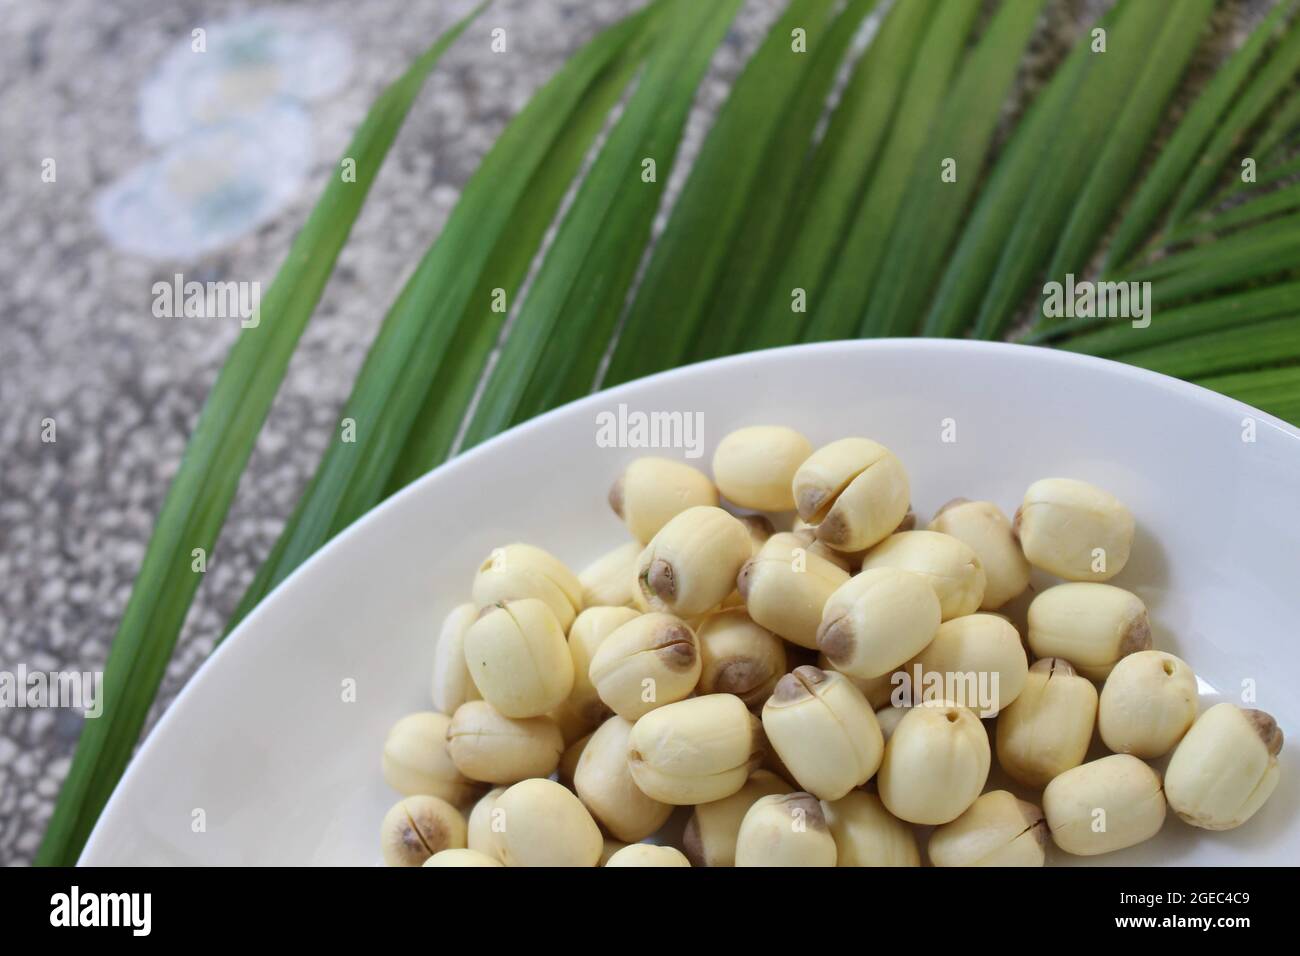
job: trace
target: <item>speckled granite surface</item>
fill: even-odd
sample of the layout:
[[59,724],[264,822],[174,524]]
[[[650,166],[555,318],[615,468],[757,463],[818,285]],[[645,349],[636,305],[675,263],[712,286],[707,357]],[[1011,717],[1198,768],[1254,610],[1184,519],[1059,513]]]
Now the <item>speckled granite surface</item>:
[[[0,221],[5,229],[0,244],[0,672],[24,665],[30,670],[95,670],[101,668],[161,502],[204,398],[238,330],[237,323],[160,320],[151,315],[152,284],[179,271],[198,279],[270,280],[326,175],[375,94],[434,36],[471,8],[471,0],[320,0],[310,9],[345,33],[354,47],[353,76],[345,91],[314,107],[315,162],[312,182],[274,222],[219,252],[192,261],[154,262],[110,249],[95,225],[90,205],[97,190],[151,153],[137,129],[137,91],[163,56],[195,26],[259,6],[215,0],[65,0],[59,3],[15,2],[0,6]],[[507,120],[575,48],[641,0],[500,0],[439,65],[394,147],[302,342],[257,447],[151,716],[152,723],[202,662],[317,461],[366,348],[394,294],[447,216],[460,188]],[[34,854],[79,733],[80,717],[70,710],[0,710],[0,863],[28,863]],[[691,157],[727,85],[779,7],[779,0],[749,0],[714,62],[688,127],[684,157]],[[1103,0],[1059,0],[1031,55],[1050,62]],[[1247,0],[1221,13],[1223,39],[1252,22],[1264,3]],[[490,30],[499,25],[510,31],[510,53],[495,57],[488,48]],[[41,182],[41,162],[56,157],[58,182]],[[57,422],[57,442],[41,442],[42,419]],[[680,182],[688,163],[678,162],[674,178]]]

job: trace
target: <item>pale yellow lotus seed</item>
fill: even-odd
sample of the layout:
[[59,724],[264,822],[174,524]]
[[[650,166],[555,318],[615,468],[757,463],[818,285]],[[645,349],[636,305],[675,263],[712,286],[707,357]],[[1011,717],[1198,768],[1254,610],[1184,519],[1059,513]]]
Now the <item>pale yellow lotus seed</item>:
[[601,857],[604,843],[599,827],[577,796],[555,781],[534,778],[514,784],[497,799],[494,808],[501,813],[502,828],[498,838],[502,861],[508,866],[539,867],[595,867]]
[[939,509],[927,530],[944,533],[963,541],[975,552],[985,573],[986,581],[984,596],[979,608],[994,611],[1025,591],[1029,584],[1030,566],[1013,531],[1011,522],[993,502],[955,499]]
[[762,720],[768,741],[801,787],[822,800],[836,800],[867,781],[879,768],[884,748],[884,741],[870,704],[844,675],[804,664],[782,678],[763,709]]
[[1104,680],[1118,660],[1129,654],[1149,649],[1151,645],[1151,630],[1145,605],[1135,594],[1114,586],[1096,583],[1067,583],[1048,588],[1035,597],[1028,609],[1028,641],[1030,648],[1037,657],[1057,657],[1067,660],[1084,676],[1097,681]]
[[1163,825],[1166,813],[1166,802],[1159,777],[1153,769],[1137,758],[1127,754],[1116,754],[1087,763],[1066,771],[1052,780],[1043,792],[1043,808],[1054,843],[1067,853],[1088,856],[1112,852],[1138,844],[1156,835]]
[[658,532],[638,557],[637,578],[642,596],[650,608],[684,617],[697,616],[718,607],[736,586],[737,573],[753,553],[752,540],[746,525],[720,508],[703,506],[688,509],[675,516]]
[[792,485],[796,471],[812,452],[812,446],[805,437],[793,429],[781,426],[754,426],[736,430],[726,435],[718,445],[713,458],[713,471],[717,487],[727,499],[744,508],[776,512],[793,510],[795,506]]
[[1241,708],[1228,702],[1213,706],[1200,716],[1176,747],[1166,770],[1165,791],[1170,806],[1182,820],[1196,827],[1213,830],[1231,829],[1243,824],[1259,810],[1276,789],[1280,776],[1277,756],[1283,747],[1283,733],[1272,716],[1262,711]]
[[1030,486],[1012,523],[1025,556],[1032,565],[1071,581],[1106,581],[1120,572],[1128,562],[1135,529],[1134,517],[1119,500],[1101,489],[1082,481],[1060,478],[1039,480]]
[[825,818],[837,848],[837,865],[843,867],[920,867],[920,855],[912,828],[888,812],[876,794],[861,790],[853,790],[837,801],[822,803]]
[[739,573],[737,584],[750,617],[761,626],[791,642],[810,649],[817,648],[817,634],[826,602],[839,587],[849,580],[847,572],[833,563],[806,549],[803,541],[793,534],[781,533],[773,535]]
[[1098,692],[1090,681],[1076,673],[1068,662],[1057,658],[1042,658],[1031,667],[1021,694],[997,717],[996,746],[999,765],[1015,780],[1029,787],[1040,788],[1065,771],[1080,765],[1085,759],[1092,737],[1098,706]]
[[800,518],[816,525],[818,539],[839,551],[854,552],[870,547],[887,537],[900,525],[909,509],[910,489],[906,473],[897,457],[884,446],[865,438],[847,438],[823,446],[806,459],[795,474],[792,489]]
[[719,800],[741,790],[752,771],[761,764],[764,748],[762,725],[737,696],[714,694],[675,702],[651,711],[636,721],[629,742],[628,759],[633,778],[640,790],[653,799],[675,805],[695,805]]
[[1107,747],[1117,753],[1129,753],[1144,759],[1153,759],[1164,755],[1174,748],[1196,719],[1198,708],[1198,691],[1196,677],[1190,666],[1174,655],[1149,649],[1131,654],[1118,661],[1107,678],[1100,696],[1098,715],[1098,729]]
[[863,559],[862,570],[890,567],[913,572],[927,578],[939,598],[943,621],[973,613],[982,604],[986,583],[985,573],[975,553],[968,545],[954,537],[934,531],[908,531],[891,535],[871,550]]
[[763,797],[755,802],[745,814],[737,837],[736,867],[835,867],[837,860],[837,846],[826,822],[819,800],[807,793],[797,792]]
[[639,843],[634,843],[615,851],[603,865],[610,867],[691,867],[688,857],[674,847]]
[[1016,628],[999,614],[977,613],[949,620],[939,626],[932,641],[905,668],[914,689],[923,699],[944,698],[971,708],[981,717],[993,716],[1014,701],[1025,687],[1029,667],[1027,657]]
[[631,462],[615,482],[609,494],[609,502],[612,509],[624,522],[632,536],[645,545],[674,517],[693,506],[718,506],[718,493],[712,482],[700,471],[683,463],[659,457],[642,457]]
[[654,612],[638,616],[617,628],[601,642],[589,665],[589,678],[603,703],[620,716],[632,722],[656,708],[687,697],[696,687],[701,671],[701,662],[697,639],[688,625],[673,615]]
[[529,598],[504,602],[494,607],[485,609],[465,634],[464,645],[467,666],[481,694],[497,711],[512,719],[545,715],[567,701],[574,684],[573,659],[561,625],[544,601]]
[[958,819],[937,828],[930,837],[928,854],[932,864],[941,867],[1042,867],[1046,861],[1045,848],[1050,838],[1043,813],[1038,807],[1003,790],[983,794]]
[[480,609],[509,601],[530,598],[544,601],[556,617],[562,631],[567,631],[578,611],[582,610],[583,588],[578,579],[563,562],[539,547],[517,543],[496,549],[481,563],[473,583],[472,600]]
[[728,693],[739,697],[751,708],[760,707],[771,694],[777,682],[786,671],[786,646],[781,639],[752,620],[744,608],[733,608],[714,612],[703,619],[696,632],[700,650],[702,667],[697,692],[701,694]]
[[580,758],[574,774],[574,789],[585,806],[610,834],[623,841],[635,843],[653,834],[663,826],[672,812],[673,806],[652,799],[638,788],[628,766],[627,753],[633,725],[619,716],[610,717],[593,735]]
[[398,721],[390,730],[383,749],[382,768],[385,781],[398,792],[408,796],[422,794],[434,795],[456,806],[466,805],[483,789],[465,777],[454,764],[448,751],[447,733],[452,719],[443,714],[432,712],[410,714]]
[[464,636],[478,615],[478,607],[472,603],[465,603],[453,609],[444,621],[435,645],[432,687],[432,698],[435,710],[445,714],[452,714],[463,702],[482,698],[471,677],[464,655]]
[[735,849],[740,826],[747,811],[761,797],[792,792],[792,788],[784,779],[767,770],[760,769],[754,771],[741,789],[728,797],[695,806],[683,835],[683,845],[687,856],[694,867],[730,867],[735,865]]
[[609,635],[639,615],[633,608],[596,606],[585,609],[576,619],[568,634],[568,644],[573,663],[574,683],[568,702],[568,707],[591,722],[593,726],[601,722],[608,716],[609,710],[600,697],[589,673],[591,662],[600,646]]
[[817,639],[820,650],[838,671],[862,678],[873,678],[888,674],[924,650],[935,637],[941,618],[940,602],[928,578],[889,566],[862,571],[833,592],[823,608]]
[[546,776],[554,771],[565,748],[561,732],[553,720],[546,716],[516,719],[503,716],[485,701],[471,701],[461,706],[453,716],[448,729],[448,751],[456,767],[468,778],[488,783],[507,784],[535,776]]
[[895,816],[905,821],[918,824],[944,824],[959,817],[980,795],[989,774],[991,758],[988,736],[980,721],[971,710],[952,702],[929,702],[911,708],[898,724],[885,747],[884,755],[877,778],[878,792],[886,808]]
[[629,541],[601,556],[581,571],[578,577],[583,589],[583,606],[587,608],[601,606],[631,606],[634,602],[634,589],[636,560],[644,546],[638,541]]
[[421,867],[427,859],[442,850],[466,847],[466,822],[456,808],[440,798],[428,794],[405,797],[390,809],[381,822],[380,846],[384,863],[391,867]]

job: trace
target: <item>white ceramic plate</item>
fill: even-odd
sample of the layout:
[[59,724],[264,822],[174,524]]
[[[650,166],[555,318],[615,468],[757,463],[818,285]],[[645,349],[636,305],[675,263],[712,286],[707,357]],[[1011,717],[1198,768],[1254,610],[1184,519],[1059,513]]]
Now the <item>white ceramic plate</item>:
[[[736,426],[782,422],[803,430],[816,445],[846,435],[873,436],[899,453],[912,479],[914,505],[923,519],[952,496],[988,498],[1012,512],[1030,481],[1047,476],[1072,476],[1106,487],[1130,506],[1139,525],[1132,558],[1115,583],[1136,591],[1150,606],[1157,646],[1186,658],[1199,673],[1206,701],[1238,698],[1247,685],[1288,734],[1281,783],[1270,802],[1246,826],[1223,834],[1193,830],[1171,816],[1156,840],[1092,862],[1120,864],[1292,864],[1300,854],[1300,756],[1300,651],[1295,640],[1300,604],[1300,432],[1276,419],[1200,388],[1123,365],[1048,350],[982,343],[907,339],[826,344],[753,353],[671,371],[583,399],[512,430],[426,476],[349,528],[279,587],[201,668],[136,755],[81,857],[88,864],[375,864],[380,817],[397,798],[379,774],[380,752],[388,726],[407,712],[428,708],[434,634],[444,613],[468,597],[474,567],[494,547],[519,539],[548,548],[577,569],[626,538],[604,499],[622,465],[646,450],[597,446],[597,414],[618,409],[702,413],[705,470],[717,440]],[[342,699],[348,681],[355,682],[356,702]],[[955,425],[956,442],[941,440],[948,424]],[[1256,441],[1242,440],[1250,419]],[[195,833],[200,809],[207,829]]]

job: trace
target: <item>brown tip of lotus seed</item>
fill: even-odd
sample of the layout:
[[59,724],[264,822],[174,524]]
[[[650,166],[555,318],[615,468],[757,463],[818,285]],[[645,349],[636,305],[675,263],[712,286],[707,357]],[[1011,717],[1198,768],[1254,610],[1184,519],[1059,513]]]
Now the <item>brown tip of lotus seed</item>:
[[480,608],[476,616],[475,620],[479,620],[487,616],[496,610],[505,608],[504,602],[496,602],[496,603]]
[[751,581],[751,576],[754,564],[753,559],[745,562],[737,576],[736,587],[743,600],[748,600]]
[[819,649],[833,664],[842,665],[852,658],[856,645],[856,639],[850,618],[845,614],[831,621],[824,622],[819,629],[816,638]]
[[800,665],[791,672],[811,691],[818,685],[827,681],[830,676],[822,669],[812,665]]
[[419,842],[430,855],[446,848],[451,840],[446,823],[439,814],[427,807],[416,807],[413,812],[409,804],[406,809],[409,828],[404,828],[403,843],[415,848],[415,841]]
[[803,520],[810,521],[812,517],[816,515],[828,497],[825,490],[814,487],[806,487],[798,490],[796,504],[798,513]]
[[[969,503],[970,499],[963,497],[955,497],[942,505],[935,513],[934,517],[937,518],[945,512],[962,504]],[[910,506],[909,511],[910,514]]]
[[746,697],[764,684],[770,677],[770,671],[758,661],[751,658],[737,658],[728,661],[721,665],[715,675],[714,684],[714,692],[731,694],[741,698],[747,705],[751,703]]
[[847,520],[842,512],[832,511],[816,528],[816,534],[819,540],[834,548],[846,543],[850,531]]
[[704,849],[697,816],[693,813],[683,832],[683,851],[693,867],[699,868],[707,865],[704,854]]
[[624,476],[620,475],[615,481],[611,487],[608,496],[608,501],[615,514],[621,518],[624,517],[623,509],[624,505]]
[[1274,717],[1262,710],[1242,708],[1242,712],[1265,745],[1269,754],[1275,756],[1279,754],[1284,742],[1284,736]]
[[1050,676],[1074,676],[1076,672],[1074,667],[1065,659],[1053,657],[1038,659],[1029,669],[1031,672],[1046,673]]
[[1017,508],[1013,518],[1011,528],[1011,534],[1012,538],[1018,545],[1021,544],[1020,535],[1020,529],[1022,520],[1023,508],[1023,504]]
[[1148,617],[1145,611],[1134,618],[1128,627],[1121,641],[1119,650],[1121,657],[1134,653],[1150,649],[1152,645],[1151,631]]
[[895,534],[916,529],[917,519],[916,513],[909,507],[907,512],[894,531]]
[[793,816],[798,811],[803,811],[803,820],[807,827],[818,830],[825,830],[827,826],[820,801],[811,794],[804,792],[796,792],[781,796],[780,802],[784,803],[789,813]]
[[777,683],[770,700],[774,704],[780,705],[811,697],[812,693],[806,685],[796,674],[792,672],[783,676]]
[[664,627],[655,642],[655,650],[665,665],[673,668],[690,669],[696,661],[697,653],[693,634],[684,623],[674,623]]
[[656,558],[650,564],[644,575],[647,586],[657,597],[666,602],[670,602],[674,599],[676,594],[674,569],[671,564],[664,559]]

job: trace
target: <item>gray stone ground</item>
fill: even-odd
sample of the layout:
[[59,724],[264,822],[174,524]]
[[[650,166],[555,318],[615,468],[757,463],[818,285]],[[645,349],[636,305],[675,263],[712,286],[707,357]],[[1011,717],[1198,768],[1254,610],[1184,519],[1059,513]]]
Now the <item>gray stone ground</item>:
[[[158,510],[201,405],[238,329],[234,323],[159,321],[150,312],[152,282],[181,270],[194,277],[269,281],[323,181],[373,97],[429,40],[470,8],[470,0],[320,0],[311,8],[345,32],[354,44],[355,70],[347,90],[314,109],[316,171],[311,185],[270,226],[196,262],[152,262],[115,251],[102,240],[91,215],[90,199],[103,185],[153,152],[138,134],[135,93],[163,55],[195,26],[258,5],[224,0],[64,0],[58,3],[11,0],[0,5],[0,367],[0,670],[93,670],[101,668]],[[506,121],[573,50],[640,0],[500,0],[441,63],[398,139],[294,359],[261,438],[154,708],[151,725],[203,660],[318,459],[361,358],[393,294],[442,225],[461,187]],[[70,710],[0,710],[0,863],[28,863],[34,854],[80,730]],[[689,125],[684,155],[691,156],[735,73],[780,5],[779,0],[750,0],[718,54]],[[1033,55],[1052,61],[1099,0],[1057,0]],[[1262,3],[1231,4],[1217,33],[1237,33]],[[512,45],[505,57],[488,53],[489,31],[506,26]],[[58,158],[58,184],[41,183],[40,163],[47,155]],[[44,418],[57,421],[57,443],[39,441]]]

